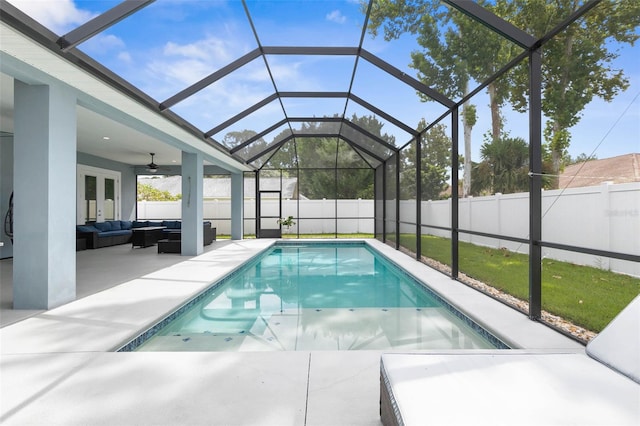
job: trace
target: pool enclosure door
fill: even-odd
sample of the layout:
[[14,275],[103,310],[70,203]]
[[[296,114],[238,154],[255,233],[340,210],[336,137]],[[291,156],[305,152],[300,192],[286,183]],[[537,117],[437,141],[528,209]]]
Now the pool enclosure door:
[[257,238],[281,238],[281,226],[279,222],[282,212],[282,206],[281,191],[275,190],[266,190],[258,192],[257,213]]

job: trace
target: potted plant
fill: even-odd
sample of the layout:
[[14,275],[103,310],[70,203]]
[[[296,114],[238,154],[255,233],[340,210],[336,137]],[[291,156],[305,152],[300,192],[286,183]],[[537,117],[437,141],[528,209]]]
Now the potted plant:
[[281,218],[277,220],[277,223],[282,226],[286,227],[287,231],[289,230],[291,226],[295,225],[297,223],[292,219],[294,219],[293,216],[289,216],[286,218]]

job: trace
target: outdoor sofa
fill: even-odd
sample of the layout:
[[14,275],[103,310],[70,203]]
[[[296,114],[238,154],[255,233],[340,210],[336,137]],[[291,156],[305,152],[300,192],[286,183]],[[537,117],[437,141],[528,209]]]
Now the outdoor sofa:
[[[163,238],[167,238],[168,233],[175,233],[181,231],[181,221],[130,221],[110,220],[112,221],[94,222],[83,225],[76,226],[76,236],[77,240],[85,240],[86,248],[93,249],[117,245],[131,243],[132,229],[144,227],[151,227],[156,226],[166,228],[162,230]],[[215,239],[215,228],[211,228],[211,221],[203,221],[203,239],[204,245],[210,245]]]
[[638,296],[595,338],[588,344],[585,351],[569,353],[521,350],[461,351],[400,354],[384,354],[381,359],[381,377],[380,414],[383,425],[599,425],[640,425],[640,296]]

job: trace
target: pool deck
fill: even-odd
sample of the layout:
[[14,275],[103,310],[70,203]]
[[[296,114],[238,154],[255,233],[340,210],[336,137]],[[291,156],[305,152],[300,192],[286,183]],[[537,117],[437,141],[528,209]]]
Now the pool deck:
[[[380,351],[328,351],[211,353],[207,352],[147,352],[117,353],[113,350],[270,245],[275,240],[244,240],[240,241],[217,241],[200,256],[156,255],[156,247],[132,250],[129,245],[78,253],[78,300],[47,311],[15,311],[2,299],[0,339],[0,423],[4,425],[165,425],[380,425],[378,405],[379,389]],[[584,352],[584,347],[543,325],[528,320],[526,316],[458,282],[375,240],[367,242],[410,273],[426,282],[451,303],[514,347],[540,351]],[[8,261],[2,261],[2,298],[6,299]],[[90,266],[109,264],[109,256],[113,262],[103,270],[91,270]],[[139,268],[134,266],[137,255]]]

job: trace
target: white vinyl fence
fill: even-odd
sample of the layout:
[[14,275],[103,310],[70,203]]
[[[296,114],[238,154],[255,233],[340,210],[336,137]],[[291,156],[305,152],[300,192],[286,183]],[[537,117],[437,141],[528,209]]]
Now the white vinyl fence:
[[[547,191],[543,191],[543,241],[601,250],[640,255],[640,182],[622,184],[603,184],[599,186]],[[374,233],[374,200],[332,200],[300,200],[299,214],[297,200],[283,200],[282,217],[295,216],[297,224],[288,232],[299,233]],[[527,239],[529,232],[529,204],[528,193],[509,194],[459,199],[459,229]],[[640,264],[631,262],[554,249],[544,248],[543,255],[548,258],[597,267],[640,277]],[[420,222],[424,225],[450,227],[451,200],[422,201]],[[181,214],[181,202],[138,202],[138,217],[142,219],[179,219]],[[230,200],[208,201],[204,202],[204,217],[212,220],[219,234],[230,234]],[[484,246],[502,248],[528,254],[528,244],[462,233],[459,240]],[[245,200],[245,234],[255,234],[255,200]],[[416,223],[415,201],[400,201],[401,221]],[[423,226],[423,233],[449,237],[449,232]],[[338,217],[338,230],[334,217]],[[278,205],[275,199],[273,209]]]
[[[628,254],[640,255],[640,182],[620,184],[603,184],[599,186],[543,191],[542,202],[542,241]],[[527,239],[529,235],[529,193],[511,194],[464,198],[459,201],[459,229]],[[640,264],[632,262],[543,247],[543,257],[601,268],[640,277]],[[423,201],[421,212],[423,225],[450,227],[451,200]],[[497,248],[503,247],[513,251],[528,253],[527,244],[462,233],[458,239],[475,244]],[[449,233],[431,228],[423,228],[423,233],[448,237]]]
[[[359,233],[374,234],[374,211],[373,200],[336,200],[324,200],[300,200],[299,213],[297,200],[282,200],[282,217],[294,216],[296,224],[289,229],[282,232],[299,233],[305,234],[346,233]],[[137,214],[140,220],[181,219],[181,201],[139,201]],[[230,235],[231,202],[227,199],[219,200],[203,200],[203,217],[207,220],[212,220],[218,234]],[[245,218],[244,229],[245,234],[255,234],[255,200],[247,199],[244,203],[244,214]],[[278,199],[273,200],[263,200],[262,209],[266,211],[278,213]],[[334,217],[338,218],[337,230]]]

